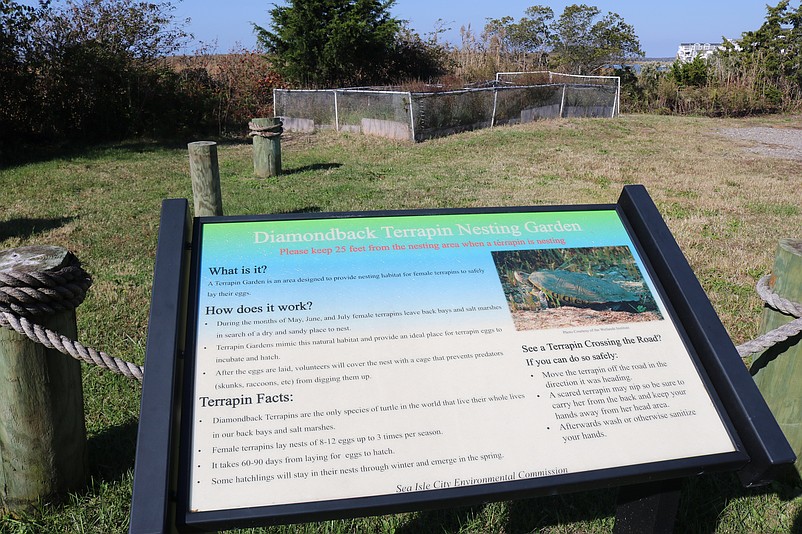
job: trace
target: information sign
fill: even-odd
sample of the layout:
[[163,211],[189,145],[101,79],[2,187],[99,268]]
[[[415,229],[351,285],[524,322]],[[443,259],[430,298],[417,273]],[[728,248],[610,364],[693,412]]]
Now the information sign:
[[181,504],[188,523],[238,515],[278,516],[297,504],[343,509],[331,503],[356,502],[369,508],[371,498],[390,506],[410,498],[423,499],[504,488],[507,493],[592,473],[625,473],[693,458],[709,466],[744,463],[742,448],[662,288],[621,213],[614,205],[565,209],[517,209],[319,216],[209,218],[195,222],[182,443]]

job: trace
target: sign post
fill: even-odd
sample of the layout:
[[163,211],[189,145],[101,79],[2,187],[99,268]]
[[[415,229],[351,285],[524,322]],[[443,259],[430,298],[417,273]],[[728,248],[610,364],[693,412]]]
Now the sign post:
[[772,467],[794,459],[772,419],[758,430],[742,424],[745,410],[768,412],[763,405],[741,407],[718,374],[744,376],[725,361],[733,344],[715,339],[712,348],[699,338],[693,313],[677,313],[675,295],[664,286],[665,269],[681,271],[688,265],[676,258],[665,261],[677,245],[662,233],[661,221],[643,188],[629,188],[618,205],[195,219],[189,284],[186,345],[178,452],[176,524],[185,529],[217,529],[397,511],[593,488],[676,478],[713,470],[749,469],[748,485],[769,478]]

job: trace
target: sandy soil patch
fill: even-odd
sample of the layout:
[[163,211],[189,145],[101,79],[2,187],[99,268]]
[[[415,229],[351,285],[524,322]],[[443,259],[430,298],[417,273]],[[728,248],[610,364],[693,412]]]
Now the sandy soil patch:
[[802,160],[802,129],[794,128],[749,127],[741,128],[725,128],[718,131],[722,135],[743,141],[755,143],[744,147],[748,151],[767,156],[785,159]]
[[538,311],[519,310],[512,313],[513,321],[517,330],[526,330],[560,328],[570,328],[579,326],[602,325],[637,322],[654,321],[661,319],[660,315],[652,312],[635,313],[625,311],[597,310],[567,306],[557,308],[550,308]]

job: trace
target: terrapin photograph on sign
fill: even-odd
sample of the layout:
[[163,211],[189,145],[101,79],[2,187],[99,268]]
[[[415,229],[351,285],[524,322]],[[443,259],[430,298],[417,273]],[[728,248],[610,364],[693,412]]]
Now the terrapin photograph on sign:
[[592,325],[654,321],[663,318],[629,248],[625,246],[493,251],[492,255],[515,327],[518,331]]

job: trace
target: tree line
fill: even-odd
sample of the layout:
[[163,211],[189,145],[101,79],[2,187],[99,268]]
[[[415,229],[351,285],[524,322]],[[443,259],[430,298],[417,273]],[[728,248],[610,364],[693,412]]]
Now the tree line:
[[175,52],[186,35],[180,27],[171,23],[170,5],[122,0],[111,2],[93,0],[81,2],[68,2],[58,10],[45,0],[35,7],[4,1],[0,4],[0,60],[3,82],[0,86],[0,99],[4,103],[0,115],[0,135],[4,144],[23,139],[52,139],[67,138],[104,139],[154,133],[162,119],[171,118],[175,91],[181,80],[170,78],[161,58]]
[[622,107],[624,111],[734,115],[799,109],[802,85],[802,6],[793,7],[790,0],[768,7],[763,25],[729,43],[710,60],[697,59],[690,63],[676,62],[668,68],[646,63],[637,71],[633,64],[644,57],[635,28],[617,14],[583,4],[568,5],[559,15],[546,5],[531,5],[518,20],[511,16],[488,20],[480,33],[463,26],[460,44],[441,43],[446,24],[439,20],[436,30],[422,37],[390,13],[397,0],[291,0],[270,9],[270,22],[265,27],[253,25],[261,50],[216,54],[201,51],[188,56],[178,54],[190,39],[185,21],[175,20],[171,1],[119,0],[65,0],[55,5],[45,0],[32,7],[10,0],[0,0],[0,158],[15,146],[43,142],[114,140],[133,137],[187,137],[241,131],[250,117],[271,114],[273,87],[332,87],[403,84],[414,89],[429,84],[455,86],[491,79],[496,71],[549,69],[574,74],[616,74],[622,77]]
[[468,72],[463,69],[462,74],[489,78],[505,64],[518,59],[519,70],[549,67],[573,74],[591,74],[610,64],[628,62],[643,55],[635,29],[615,13],[602,14],[598,8],[582,4],[569,5],[558,18],[551,8],[539,5],[528,8],[524,17],[517,21],[510,17],[488,20],[481,37],[482,42],[470,37],[471,30],[463,28],[462,50],[438,43],[438,34],[445,31],[441,22],[439,29],[423,39],[407,28],[406,23],[391,16],[390,11],[396,0],[292,0],[286,5],[274,7],[270,12],[272,21],[269,28],[255,26],[259,41],[271,57],[278,72],[293,84],[312,87],[327,87],[386,84],[413,80],[432,81],[446,74],[453,74],[460,70],[461,57],[458,52],[495,57],[495,61],[486,61],[484,72]]
[[667,69],[659,69],[657,65],[645,65],[639,74],[629,67],[616,72],[622,76],[622,106],[626,102],[625,111],[696,114],[715,116],[741,116],[761,113],[798,112],[802,107],[802,5],[793,8],[790,0],[782,0],[775,6],[767,5],[766,20],[755,30],[745,32],[738,40],[724,40],[722,49],[717,51],[707,60],[697,57],[689,63],[675,62]]
[[0,1],[0,166],[23,148],[43,144],[79,143],[139,138],[188,138],[243,130],[249,118],[271,113],[272,87],[281,85],[281,81],[262,54],[245,51],[221,55],[201,51],[191,56],[177,55],[191,38],[185,29],[187,21],[176,20],[172,3],[168,1],[120,0],[68,0],[55,4],[48,0],[41,0],[33,7],[10,0]]

